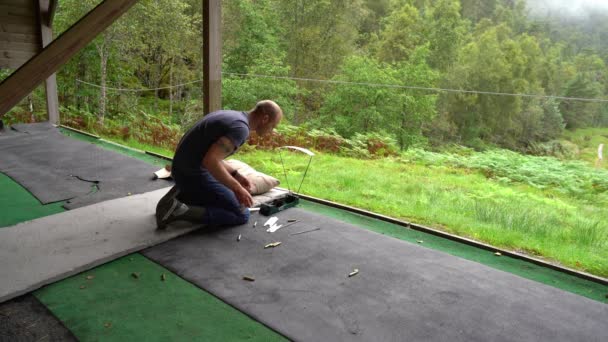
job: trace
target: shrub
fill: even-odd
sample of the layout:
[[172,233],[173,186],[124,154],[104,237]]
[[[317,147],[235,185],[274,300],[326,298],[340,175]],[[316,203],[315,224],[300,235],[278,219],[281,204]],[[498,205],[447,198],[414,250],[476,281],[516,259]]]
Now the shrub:
[[378,133],[357,134],[351,139],[342,138],[334,129],[312,129],[305,125],[299,127],[288,125],[282,125],[271,135],[261,137],[252,132],[248,143],[263,149],[271,149],[282,146],[291,145],[306,147],[314,150],[331,153],[336,153],[345,156],[360,158],[377,158],[397,155],[397,145],[395,139],[387,135]]
[[413,162],[424,165],[448,165],[454,167],[479,171],[487,177],[501,181],[507,181],[523,183],[539,189],[553,188],[560,192],[568,194],[578,198],[587,199],[595,201],[608,201],[608,171],[600,169],[595,169],[580,161],[562,161],[553,157],[546,157],[528,156],[507,150],[494,149],[483,152],[475,152],[468,155],[464,154],[430,152],[420,149],[411,149],[401,154],[401,162]]
[[578,157],[580,153],[580,151],[577,145],[573,143],[566,141],[560,141],[555,140],[544,143],[532,143],[526,148],[521,151],[525,153],[538,156],[551,156],[562,159],[574,159]]

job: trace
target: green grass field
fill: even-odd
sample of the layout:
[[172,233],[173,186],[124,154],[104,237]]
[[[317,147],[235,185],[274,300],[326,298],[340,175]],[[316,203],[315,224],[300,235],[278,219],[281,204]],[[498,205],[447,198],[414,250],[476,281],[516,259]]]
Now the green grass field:
[[[593,167],[589,162],[563,161],[554,158],[525,156],[509,151],[468,152],[459,154],[435,153],[419,150],[411,150],[396,158],[364,160],[321,154],[316,155],[301,190],[305,194],[353,206],[397,218],[437,228],[441,230],[533,256],[605,277],[608,276],[608,201],[608,171]],[[248,163],[258,170],[280,178],[283,187],[287,187],[278,152],[261,151],[248,147],[234,157]],[[291,189],[296,191],[308,159],[302,154],[282,152]],[[150,150],[170,156],[173,152],[134,142],[115,140],[143,150]]]

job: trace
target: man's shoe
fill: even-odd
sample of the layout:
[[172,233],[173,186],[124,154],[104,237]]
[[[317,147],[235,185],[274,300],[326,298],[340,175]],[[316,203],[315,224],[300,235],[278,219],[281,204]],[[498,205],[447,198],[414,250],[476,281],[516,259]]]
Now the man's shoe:
[[155,214],[157,226],[158,229],[165,229],[167,224],[171,221],[170,219],[173,213],[181,204],[176,198],[179,193],[178,187],[174,186],[161,198],[156,207],[156,214]]

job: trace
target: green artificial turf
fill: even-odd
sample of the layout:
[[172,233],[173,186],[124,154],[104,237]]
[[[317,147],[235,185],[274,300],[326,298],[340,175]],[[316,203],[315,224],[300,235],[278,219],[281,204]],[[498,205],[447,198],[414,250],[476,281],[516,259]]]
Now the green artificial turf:
[[[286,339],[206,292],[182,279],[161,266],[138,254],[133,254],[48,286],[35,292],[35,296],[53,312],[72,332],[80,341],[281,341]],[[161,278],[164,273],[165,281]]]
[[0,228],[15,225],[15,224],[64,211],[61,206],[64,202],[60,202],[43,205],[25,189],[5,174],[0,173]]

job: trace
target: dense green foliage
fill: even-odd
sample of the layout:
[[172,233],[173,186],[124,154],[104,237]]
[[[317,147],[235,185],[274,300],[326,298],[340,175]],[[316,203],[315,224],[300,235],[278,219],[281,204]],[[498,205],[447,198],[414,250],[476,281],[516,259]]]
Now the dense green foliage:
[[[538,144],[560,138],[564,129],[608,126],[608,106],[602,102],[575,101],[558,98],[512,96],[410,89],[416,87],[584,98],[604,98],[608,88],[606,68],[608,44],[602,37],[606,34],[608,13],[588,10],[583,17],[539,15],[533,0],[233,0],[223,2],[223,104],[225,108],[248,109],[260,98],[273,98],[282,105],[290,122],[295,125],[306,123],[316,128],[333,129],[345,138],[368,133],[382,134],[397,141],[400,148],[435,146],[451,142],[473,147],[498,146],[529,152],[539,152]],[[125,120],[142,111],[182,130],[201,116],[201,12],[199,0],[141,0],[137,5],[78,54],[58,74],[60,101],[64,106],[94,115],[101,126],[105,120],[137,130],[138,120]],[[100,0],[61,0],[54,25],[61,33]],[[44,109],[37,92],[16,110]],[[142,91],[116,90],[112,88],[155,89]]]

